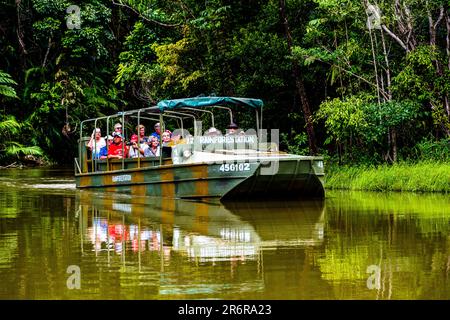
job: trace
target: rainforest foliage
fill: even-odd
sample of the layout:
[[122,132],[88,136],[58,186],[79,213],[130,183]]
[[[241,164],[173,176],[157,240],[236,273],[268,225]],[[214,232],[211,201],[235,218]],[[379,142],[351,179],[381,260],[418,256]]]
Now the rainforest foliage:
[[79,133],[78,121],[94,116],[151,105],[161,99],[213,95],[239,96],[261,98],[265,101],[264,127],[280,129],[282,148],[290,152],[323,154],[342,163],[392,163],[401,160],[428,160],[448,155],[450,132],[450,2],[445,0],[205,0],[0,0],[0,162],[4,164],[28,156],[44,156],[53,161],[70,163],[76,153],[76,143]]

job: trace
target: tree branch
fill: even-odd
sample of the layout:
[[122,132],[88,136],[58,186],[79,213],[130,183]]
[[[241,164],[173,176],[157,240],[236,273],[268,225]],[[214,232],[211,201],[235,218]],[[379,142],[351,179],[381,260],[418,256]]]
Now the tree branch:
[[[340,70],[353,76],[367,84],[376,88],[379,89],[375,83],[373,83],[366,79],[336,64],[328,62],[316,57],[314,57],[315,59],[316,60],[331,66],[335,66],[340,69]],[[380,89],[380,91],[383,96],[386,100],[389,100],[389,94],[384,91],[385,90]],[[310,57],[306,55],[302,56],[305,58],[309,58]]]
[[448,61],[448,68],[450,71],[450,17],[448,13],[446,13],[446,26],[447,30],[446,37],[446,50]]
[[23,40],[23,34],[21,20],[20,14],[21,6],[21,0],[16,0],[15,3],[16,3],[17,11],[17,20],[18,26],[16,32],[18,39],[18,41],[22,49],[23,54],[27,54],[28,53],[26,49],[25,44]]
[[112,1],[112,2],[114,5],[119,6],[126,8],[130,10],[136,14],[141,18],[146,21],[149,22],[156,24],[160,26],[167,27],[176,27],[181,25],[181,23],[175,24],[169,24],[163,23],[159,21],[152,19],[150,19],[144,16],[138,11],[132,7],[128,5],[122,3],[118,3],[113,0]]
[[50,36],[48,40],[48,45],[44,58],[42,65],[43,68],[45,68],[47,61],[51,46],[52,42],[51,43],[52,39]]
[[189,13],[193,19],[197,19],[196,18],[193,12],[182,0],[178,0],[179,3],[182,9]]
[[389,35],[407,52],[409,52],[410,51],[404,42],[396,35],[383,24],[381,26],[385,32]]
[[437,28],[444,16],[444,7],[442,6],[440,6],[440,13],[438,18],[436,22],[433,27],[435,29]]

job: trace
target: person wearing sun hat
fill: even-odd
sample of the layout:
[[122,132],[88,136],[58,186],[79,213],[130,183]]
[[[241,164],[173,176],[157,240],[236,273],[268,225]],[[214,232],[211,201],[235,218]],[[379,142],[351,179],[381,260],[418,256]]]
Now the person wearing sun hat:
[[92,157],[95,159],[99,159],[101,154],[101,149],[106,146],[106,142],[104,138],[102,137],[101,136],[101,132],[100,128],[96,128],[93,132],[91,136],[91,138],[88,144],[88,146],[90,149],[92,153]]
[[239,133],[240,131],[240,130],[237,124],[233,122],[231,122],[229,126],[227,128],[227,135],[226,133],[227,137],[229,135],[235,135]]
[[221,135],[221,133],[218,129],[214,127],[210,127],[205,134],[207,136],[217,136]]

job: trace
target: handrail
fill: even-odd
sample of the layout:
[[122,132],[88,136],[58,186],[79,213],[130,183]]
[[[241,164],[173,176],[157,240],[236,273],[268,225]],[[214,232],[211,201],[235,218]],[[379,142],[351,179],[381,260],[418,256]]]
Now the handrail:
[[[82,151],[83,135],[83,127],[90,122],[94,122],[94,132],[97,127],[97,123],[101,120],[106,119],[106,138],[109,134],[109,124],[110,120],[117,117],[121,117],[121,121],[124,128],[123,133],[125,135],[125,116],[130,116],[135,119],[137,113],[138,125],[140,125],[141,113],[145,111],[149,115],[159,116],[162,132],[165,130],[164,117],[172,118],[180,120],[182,133],[184,130],[184,119],[192,119],[194,123],[194,137],[199,136],[199,125],[197,122],[198,116],[195,112],[207,113],[211,115],[212,126],[215,127],[214,111],[202,109],[197,109],[189,107],[180,108],[178,111],[169,110],[165,110],[161,112],[158,106],[151,106],[151,107],[119,112],[117,114],[88,119],[81,121],[80,128],[79,153],[78,161],[75,157],[75,165],[77,168],[79,173],[83,173],[81,166]],[[258,140],[261,141],[263,124],[263,108],[261,108],[261,112],[255,108],[256,120],[256,124]],[[230,123],[233,123],[233,112],[231,108],[225,106],[218,105],[214,106],[207,106],[203,108],[210,108],[223,109],[229,111]],[[94,138],[94,152],[92,152],[92,172],[96,172],[96,160],[94,156],[97,148],[97,140]],[[122,171],[125,166],[124,162],[125,142],[123,139],[122,144]],[[162,133],[160,139],[160,165],[162,162]],[[142,117],[142,119],[153,120],[158,121],[157,117],[153,118],[149,117]],[[110,167],[108,156],[106,160],[108,172]],[[106,141],[107,153],[109,152],[109,147],[107,139]],[[138,167],[140,167],[140,161],[138,160]],[[85,169],[88,171],[89,164]]]
[[[109,117],[107,116],[103,116],[96,118],[88,119],[81,121],[80,128],[80,134],[79,147],[78,145],[79,151],[79,159],[81,159],[81,146],[82,140],[83,134],[82,136],[83,130],[83,125],[88,122],[95,121],[94,128],[95,131],[96,127],[97,120],[99,120],[104,119]],[[96,148],[96,143],[95,146]]]
[[197,109],[188,107],[185,107],[180,110],[189,110],[201,112],[208,113],[212,114],[211,115],[212,123],[212,127],[215,127],[214,122],[214,115],[212,111],[208,110]]
[[[144,109],[140,109],[138,112],[138,117],[137,115],[138,123],[137,127],[138,143],[141,143],[140,142],[140,122],[141,117],[140,115],[141,111],[145,110],[145,107]],[[140,152],[138,149],[138,168],[142,167],[141,166],[141,163],[140,158],[141,160]],[[150,118],[144,117],[144,119],[153,120],[158,120],[155,118]],[[140,146],[140,144],[139,144],[139,148]]]
[[256,115],[256,123],[257,133],[258,141],[261,141],[260,137],[260,133],[261,131],[259,125],[259,116],[258,111],[259,110],[255,109]]
[[187,117],[193,118],[194,122],[194,136],[198,135],[197,134],[196,117],[190,114],[183,113],[174,111],[165,111],[165,113],[173,114],[184,115]]
[[123,126],[122,133],[122,170],[124,170],[124,166],[125,150],[124,151],[125,147],[125,114],[127,112],[122,112],[122,128]]
[[79,174],[83,173],[82,172],[81,167],[79,165],[77,158],[74,158],[75,166],[76,168],[74,169],[78,169]]
[[161,131],[159,142],[159,146],[160,158],[159,163],[160,161],[160,167],[162,164],[162,134],[165,130],[165,126],[162,113],[160,115],[160,133]]
[[[181,128],[183,131],[183,118],[178,116],[169,115],[165,115],[163,114],[164,117],[167,117],[179,119],[181,122]],[[144,117],[140,117],[143,119],[148,120],[159,121],[159,118],[154,118]],[[156,113],[147,113],[149,114],[156,115]],[[131,117],[134,118],[136,118],[136,116]]]
[[[176,116],[172,115],[167,115],[163,114],[163,117],[166,117],[178,119],[181,121],[181,129],[183,133],[184,127],[183,117]],[[157,118],[143,118],[145,119],[150,120],[154,120]],[[151,114],[155,114],[156,116],[156,113],[148,113]],[[158,121],[160,120],[158,119],[157,119]]]
[[[155,118],[149,118],[145,117],[144,119],[152,120],[156,120],[160,122],[160,125],[164,125],[161,132],[159,148],[160,146],[160,153],[161,157],[162,158],[162,131],[163,133],[165,127],[163,122],[164,122],[161,118],[162,113],[155,113],[149,112],[146,114],[155,115],[159,115],[160,117],[159,119]],[[179,119],[181,121],[181,125],[182,133],[184,128],[183,118],[178,116],[168,115],[162,115],[167,117]],[[153,110],[155,108],[149,107],[151,108],[143,108],[138,110],[138,117],[137,115],[138,121],[138,128],[140,124],[140,113],[143,111],[149,110],[149,109]],[[138,168],[140,168],[140,157],[138,157]],[[162,159],[159,160],[161,164],[162,163]]]
[[234,122],[233,121],[233,116],[232,109],[224,106],[214,106],[214,108],[223,109],[228,110],[230,115],[230,123]]
[[[109,122],[111,118],[114,118],[120,116],[120,113],[118,113],[114,115],[107,116],[107,137],[108,139],[109,131]],[[106,159],[107,161],[107,171],[109,171],[109,160],[108,155]],[[107,150],[107,154],[109,154],[109,146],[107,140],[106,142]],[[123,126],[123,123],[122,124]]]

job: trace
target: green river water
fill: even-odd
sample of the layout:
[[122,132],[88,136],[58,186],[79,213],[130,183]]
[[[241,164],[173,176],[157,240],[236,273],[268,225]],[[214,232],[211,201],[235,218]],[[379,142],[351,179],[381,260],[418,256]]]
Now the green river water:
[[0,171],[0,299],[450,299],[450,197],[442,194],[413,194],[328,191],[325,201],[207,203],[140,197],[76,190],[71,170],[28,169]]

